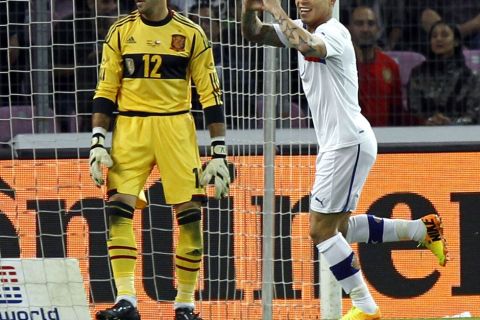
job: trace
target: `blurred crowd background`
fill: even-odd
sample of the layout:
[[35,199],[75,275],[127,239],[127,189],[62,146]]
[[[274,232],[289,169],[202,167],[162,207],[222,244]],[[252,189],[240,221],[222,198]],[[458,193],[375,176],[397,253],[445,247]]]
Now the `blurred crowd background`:
[[[338,0],[340,9],[340,21],[350,29],[357,56],[360,104],[364,114],[374,126],[455,125],[480,124],[480,0]],[[111,24],[117,19],[135,10],[135,1],[131,0],[9,0],[0,2],[0,141],[7,141],[17,132],[90,132],[91,101],[96,84],[103,40]],[[169,7],[202,26],[211,41],[223,92],[228,129],[262,129],[265,98],[265,80],[264,49],[245,41],[241,35],[240,24],[241,0],[169,0]],[[278,93],[275,97],[278,128],[311,128],[308,106],[302,92],[296,61],[296,52],[289,49],[278,49],[278,73],[276,86]],[[204,129],[204,120],[194,87],[192,93],[192,110],[198,129]],[[294,0],[284,0],[282,5],[294,19],[297,15]]]

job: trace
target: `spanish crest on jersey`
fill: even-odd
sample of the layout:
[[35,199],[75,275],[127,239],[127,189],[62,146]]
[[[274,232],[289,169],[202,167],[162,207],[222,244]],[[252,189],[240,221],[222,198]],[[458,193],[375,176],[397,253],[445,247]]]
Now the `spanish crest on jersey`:
[[171,49],[175,51],[180,52],[185,50],[185,40],[186,40],[185,36],[178,34],[173,34],[172,36],[171,45]]

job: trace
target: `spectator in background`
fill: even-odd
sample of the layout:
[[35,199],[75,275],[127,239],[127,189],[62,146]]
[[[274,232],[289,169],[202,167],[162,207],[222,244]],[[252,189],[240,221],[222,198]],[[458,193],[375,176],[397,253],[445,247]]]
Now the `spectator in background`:
[[17,105],[23,105],[30,104],[29,94],[31,93],[26,80],[26,74],[28,74],[29,67],[28,50],[29,43],[28,35],[25,28],[25,17],[28,7],[28,2],[22,1],[2,1],[0,4],[0,106]]
[[402,124],[402,111],[401,85],[399,67],[395,61],[384,53],[377,45],[377,40],[380,32],[375,13],[372,8],[365,6],[359,6],[354,9],[351,14],[349,28],[354,46],[357,62],[359,85],[359,101],[363,114],[373,126],[379,126],[398,125]]
[[86,0],[84,1],[75,1],[76,9],[75,15],[66,17],[55,25],[53,35],[54,81],[55,98],[54,103],[55,112],[59,121],[60,131],[64,132],[81,131],[90,131],[90,126],[91,102],[97,81],[97,69],[101,55],[101,43],[105,37],[109,27],[117,17],[118,9],[116,0]]
[[426,46],[428,30],[424,31],[422,24],[422,13],[428,6],[430,0],[404,0],[404,11],[396,13],[403,16],[403,23],[401,39],[396,48],[396,50],[408,51],[412,51],[424,54],[426,54],[425,50]]
[[461,0],[457,1],[447,0],[430,0],[428,7],[424,10],[422,12],[421,20],[423,29],[427,32],[429,31],[434,23],[440,20],[457,25],[464,41],[464,44],[471,49],[480,49],[480,0]]
[[475,124],[479,122],[480,96],[480,79],[467,66],[463,57],[461,35],[459,29],[455,26],[441,20],[433,24],[429,33],[429,38],[427,60],[419,66],[413,69],[408,87],[408,99],[410,109],[418,113],[421,123],[427,125]]
[[401,40],[402,30],[404,23],[403,19],[404,5],[404,0],[342,0],[340,3],[340,19],[344,25],[350,25],[351,23],[350,19],[352,12],[356,7],[363,6],[371,8],[377,18],[378,40],[379,45],[385,50],[394,50],[398,48],[399,42]]

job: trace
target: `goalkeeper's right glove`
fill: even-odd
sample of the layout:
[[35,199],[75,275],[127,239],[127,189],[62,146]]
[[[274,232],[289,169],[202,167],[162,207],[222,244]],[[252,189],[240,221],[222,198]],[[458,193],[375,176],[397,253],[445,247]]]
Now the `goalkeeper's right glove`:
[[95,183],[99,188],[104,182],[103,175],[101,165],[104,165],[109,168],[114,164],[104,145],[105,143],[106,130],[101,127],[94,127],[92,133],[91,145],[89,158],[90,170],[90,176]]

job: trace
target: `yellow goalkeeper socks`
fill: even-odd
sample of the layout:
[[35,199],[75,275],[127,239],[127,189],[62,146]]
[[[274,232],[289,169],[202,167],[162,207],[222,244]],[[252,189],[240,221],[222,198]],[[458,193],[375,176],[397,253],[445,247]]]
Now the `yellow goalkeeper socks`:
[[201,213],[200,208],[189,209],[176,215],[179,226],[179,235],[178,244],[176,249],[175,266],[175,270],[178,282],[177,291],[177,295],[175,299],[176,304],[194,304],[194,292],[200,269],[203,253],[203,245],[201,221],[200,222]]
[[136,264],[137,252],[135,238],[133,230],[133,214],[135,209],[121,202],[113,201],[108,204],[107,210],[109,215],[109,232],[108,249],[116,287],[118,296],[136,296],[134,284],[135,262]]

